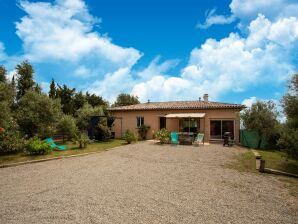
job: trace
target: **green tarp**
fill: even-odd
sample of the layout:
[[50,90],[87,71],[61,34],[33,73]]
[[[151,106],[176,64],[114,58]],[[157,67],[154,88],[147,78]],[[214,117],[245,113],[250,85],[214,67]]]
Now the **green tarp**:
[[[248,130],[240,130],[240,141],[241,145],[251,148],[258,148],[258,142],[260,138],[257,132],[256,131]],[[264,149],[268,147],[268,144],[266,140],[264,139],[261,140],[260,148],[263,149]]]

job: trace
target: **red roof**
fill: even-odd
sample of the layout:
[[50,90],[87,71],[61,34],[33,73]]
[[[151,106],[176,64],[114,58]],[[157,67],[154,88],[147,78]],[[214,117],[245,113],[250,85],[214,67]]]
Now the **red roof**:
[[112,107],[107,110],[112,111],[122,111],[153,110],[162,110],[175,109],[179,110],[186,109],[242,109],[246,106],[239,104],[221,103],[217,102],[213,102],[207,101],[209,102],[201,101],[171,101],[169,102],[154,102],[144,103],[126,106]]

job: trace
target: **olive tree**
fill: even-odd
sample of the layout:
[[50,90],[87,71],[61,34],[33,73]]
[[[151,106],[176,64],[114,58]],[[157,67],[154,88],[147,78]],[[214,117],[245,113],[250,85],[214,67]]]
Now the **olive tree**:
[[277,140],[273,137],[276,135],[278,122],[277,118],[278,116],[278,112],[277,112],[275,104],[271,101],[266,102],[264,101],[257,101],[257,102],[253,104],[250,108],[246,108],[240,115],[243,125],[246,129],[251,130],[257,131],[258,135],[259,135],[258,144],[258,148],[260,147],[262,138],[266,139],[269,143],[275,143],[273,142]]
[[50,135],[53,131],[62,114],[61,109],[61,105],[58,100],[54,100],[50,98],[45,94],[40,94],[34,91],[27,91],[24,96],[20,99],[16,113],[17,121],[19,125],[22,132],[30,137],[36,135],[43,137]]

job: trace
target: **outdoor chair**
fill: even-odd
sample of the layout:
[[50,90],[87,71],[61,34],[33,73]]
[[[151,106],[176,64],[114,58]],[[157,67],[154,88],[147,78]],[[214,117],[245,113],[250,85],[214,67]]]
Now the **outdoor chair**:
[[52,138],[46,138],[45,141],[48,145],[49,144],[52,149],[60,150],[64,150],[67,148],[65,146],[61,145],[57,145]]
[[199,146],[200,143],[203,143],[204,146],[204,134],[202,133],[198,133],[196,138],[195,139],[194,144]]
[[178,140],[178,136],[177,132],[171,132],[171,136],[170,134],[171,139],[171,143],[174,144],[178,144],[179,143]]

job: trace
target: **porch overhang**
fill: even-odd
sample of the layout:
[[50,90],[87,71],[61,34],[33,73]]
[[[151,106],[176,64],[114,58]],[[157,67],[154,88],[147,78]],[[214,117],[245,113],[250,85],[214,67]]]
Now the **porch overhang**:
[[205,113],[172,113],[174,114],[168,114],[164,116],[167,118],[201,118],[205,117]]

